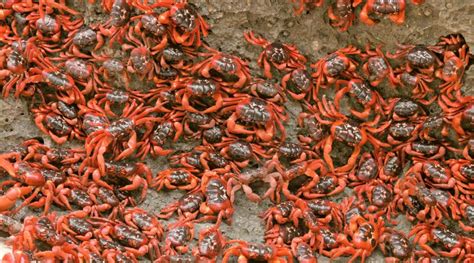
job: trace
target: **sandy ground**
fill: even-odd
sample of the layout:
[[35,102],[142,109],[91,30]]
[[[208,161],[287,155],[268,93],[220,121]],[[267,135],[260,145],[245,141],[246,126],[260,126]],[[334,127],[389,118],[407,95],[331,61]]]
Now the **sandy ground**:
[[[255,61],[260,50],[246,43],[242,35],[244,31],[251,30],[262,34],[269,40],[278,39],[283,42],[294,43],[312,62],[333,50],[350,44],[362,47],[368,42],[375,44],[382,44],[386,50],[393,50],[396,43],[427,44],[435,43],[439,36],[457,32],[462,33],[472,48],[474,44],[474,1],[442,0],[428,0],[423,6],[415,6],[408,4],[405,24],[397,26],[386,20],[372,27],[358,23],[342,34],[329,26],[325,14],[328,5],[294,18],[289,0],[192,0],[212,27],[212,32],[206,40],[212,47],[218,47],[222,50]],[[25,100],[0,100],[0,148],[19,143],[25,139],[37,136],[44,137],[46,142],[50,143],[49,139],[42,135],[34,125]],[[265,202],[258,204],[250,202],[240,193],[235,204],[235,213],[232,226],[225,225],[222,229],[227,238],[258,242],[263,242],[263,225],[258,215],[270,205]],[[164,192],[158,193],[151,191],[146,201],[141,206],[152,212],[157,212],[164,206],[180,197],[183,193],[175,192]],[[104,21],[104,17],[97,6],[85,6],[86,1],[71,1],[75,7],[84,9],[87,22]],[[464,91],[474,96],[474,69],[467,73]],[[165,168],[166,164],[161,160],[147,160],[148,165],[156,172]],[[287,106],[292,115],[296,116],[300,109],[296,104],[290,102]],[[368,262],[378,262],[382,261],[380,252],[376,252]],[[288,125],[290,138],[294,139],[294,121]],[[189,150],[190,145],[181,142],[177,147]],[[398,228],[406,230],[409,225],[402,223]],[[4,250],[3,245],[0,241],[0,255]],[[196,226],[196,233],[205,225]],[[256,64],[252,62],[251,67],[256,69]],[[28,215],[33,211],[23,211]],[[321,259],[322,263],[328,259]]]

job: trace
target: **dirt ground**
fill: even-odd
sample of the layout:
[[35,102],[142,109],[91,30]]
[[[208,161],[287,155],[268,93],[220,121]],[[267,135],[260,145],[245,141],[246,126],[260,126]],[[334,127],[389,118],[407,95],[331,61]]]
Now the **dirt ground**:
[[[341,33],[329,26],[326,16],[327,4],[322,8],[315,9],[298,17],[294,17],[292,7],[288,0],[191,0],[212,27],[212,31],[206,41],[212,46],[255,62],[260,50],[246,43],[243,37],[243,31],[252,30],[261,34],[270,40],[278,39],[283,42],[293,43],[314,62],[329,52],[350,44],[362,47],[367,43],[382,44],[386,50],[394,50],[395,43],[426,44],[435,43],[439,36],[457,32],[463,34],[470,46],[474,48],[474,1],[444,0],[428,0],[422,6],[414,6],[408,0],[405,24],[397,26],[386,19],[372,28],[358,22],[346,32]],[[8,99],[0,101],[0,148],[19,143],[25,139],[38,136],[44,137],[49,144],[50,140],[43,136],[35,126],[25,101]],[[240,193],[236,199],[233,222],[231,226],[224,225],[222,229],[228,238],[257,242],[263,242],[263,224],[258,215],[268,207],[268,203],[255,204],[249,201]],[[164,206],[180,197],[183,193],[175,192],[150,192],[148,198],[141,206],[152,212],[157,212]],[[76,8],[83,8],[87,22],[103,21],[104,17],[99,12],[101,8],[88,6],[78,1],[71,1]],[[467,75],[464,87],[464,92],[474,95],[474,68]],[[155,173],[167,167],[163,160],[146,160]],[[296,116],[300,110],[296,104],[290,102],[287,106],[292,115]],[[288,125],[289,139],[296,140],[293,121]],[[368,262],[382,262],[381,253],[377,251]],[[180,143],[175,146],[181,149],[188,149],[193,146],[185,143]],[[398,228],[407,230],[407,225],[402,222]],[[196,226],[196,233],[205,225]],[[250,65],[256,70],[256,63]],[[321,259],[322,263],[328,259]]]

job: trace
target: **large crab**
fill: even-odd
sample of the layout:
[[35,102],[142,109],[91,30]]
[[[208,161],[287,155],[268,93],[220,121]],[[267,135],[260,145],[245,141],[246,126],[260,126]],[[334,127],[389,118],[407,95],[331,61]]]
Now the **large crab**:
[[247,41],[248,42],[254,45],[260,46],[265,49],[259,56],[258,61],[259,66],[263,68],[265,77],[272,79],[271,66],[275,67],[278,71],[289,71],[293,69],[304,69],[307,59],[297,50],[295,46],[288,44],[284,44],[277,42],[272,43],[262,37],[257,37],[252,31],[244,33],[244,36]]

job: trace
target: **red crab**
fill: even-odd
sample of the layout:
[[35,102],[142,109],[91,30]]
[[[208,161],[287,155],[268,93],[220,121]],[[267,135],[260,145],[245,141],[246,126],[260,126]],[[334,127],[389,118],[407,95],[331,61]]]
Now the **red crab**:
[[135,228],[129,226],[119,221],[114,221],[106,219],[101,218],[96,220],[101,220],[100,228],[95,231],[97,236],[111,241],[116,240],[124,245],[124,250],[133,255],[139,257],[146,255],[149,255],[150,259],[153,260],[161,256],[160,248],[158,239],[152,237],[148,237],[142,232]]
[[[368,0],[366,4],[363,7],[360,13],[360,20],[364,23],[368,25],[374,25],[378,20],[372,17],[379,17],[387,15],[391,21],[397,24],[401,24],[404,22],[405,18],[406,0],[384,1],[386,0]],[[425,0],[412,0],[413,3],[418,4],[422,3]]]
[[149,168],[144,163],[128,163],[112,161],[105,161],[103,164],[105,169],[105,173],[100,173],[100,168],[96,169],[92,167],[88,167],[83,174],[81,182],[85,185],[88,181],[89,175],[92,174],[93,181],[98,185],[111,190],[115,189],[110,184],[117,184],[118,182],[126,184],[117,189],[121,191],[133,191],[142,188],[140,196],[140,201],[144,200],[146,196],[148,185],[152,180],[152,174]]
[[474,165],[471,160],[465,159],[451,159],[445,161],[449,165],[451,172],[452,176],[456,179],[455,195],[457,196],[461,193],[467,196],[470,196],[474,194],[474,190],[472,188],[471,183],[474,178]]
[[336,0],[329,8],[327,13],[330,20],[331,26],[338,28],[342,32],[347,30],[352,25],[355,18],[355,8],[363,1],[359,0]]
[[247,88],[245,88],[246,93],[248,93],[254,96],[276,104],[280,105],[287,101],[287,99],[284,90],[280,85],[272,80],[266,80],[258,78],[250,82]]
[[[202,113],[204,114],[216,112],[222,107],[223,103],[223,95],[218,83],[210,79],[198,78],[190,78],[184,80],[182,85],[178,84],[176,85],[185,87],[180,89],[176,93],[177,98],[176,99],[181,102],[182,107],[186,111],[197,113]],[[208,103],[210,99],[212,102]]]
[[144,139],[141,139],[137,144],[138,149],[137,154],[143,160],[146,156],[150,155],[154,157],[161,156],[165,156],[171,154],[173,151],[173,149],[166,149],[167,143],[176,142],[182,134],[182,127],[181,123],[173,122],[167,120],[156,124],[154,123],[146,123],[145,126],[148,126],[146,131],[143,136]]
[[359,186],[364,185],[369,186],[368,182],[369,183],[377,179],[379,170],[378,167],[377,156],[367,152],[366,152],[361,155],[359,160],[357,164],[347,175],[348,179],[352,182],[348,186]]
[[130,22],[136,22],[134,26],[130,27],[129,31],[128,36],[133,36],[133,34],[140,36],[142,40],[146,45],[150,47],[152,51],[159,51],[163,49],[168,43],[169,39],[167,34],[167,26],[160,23],[159,18],[159,14],[151,10],[146,7],[147,9],[144,13],[131,17]]
[[72,236],[73,240],[87,241],[93,238],[93,232],[94,228],[92,223],[91,225],[91,220],[85,212],[81,211],[76,211],[69,214],[63,215],[58,218],[56,223],[57,229],[59,233],[64,233]]
[[387,183],[391,183],[397,181],[399,178],[399,174],[402,169],[402,165],[400,159],[396,153],[392,152],[380,152],[375,154],[378,158],[378,165],[377,165],[379,169],[378,174],[378,178],[383,181]]
[[392,260],[394,262],[402,262],[406,260],[410,262],[414,262],[414,258],[413,247],[410,241],[405,234],[399,231],[387,227],[380,237],[380,242],[379,246],[383,253],[387,257],[386,261]]
[[413,173],[417,178],[420,182],[424,182],[428,185],[441,189],[451,189],[455,187],[456,183],[456,179],[451,174],[451,170],[443,164],[437,161],[433,160],[427,160],[414,157],[412,166],[410,168],[406,173]]
[[300,226],[299,228],[291,223],[286,223],[284,224],[276,224],[270,229],[265,231],[264,235],[265,243],[269,245],[273,244],[274,245],[290,245],[293,239],[298,238],[304,235],[303,228]]
[[[128,30],[132,8],[128,1],[124,0],[116,0],[111,2],[110,9],[110,16],[108,20],[104,23],[99,25],[99,30],[101,34],[109,38],[109,46],[111,46],[116,42],[122,44]],[[130,4],[135,4],[134,2]]]
[[187,243],[193,239],[194,235],[194,224],[189,220],[180,220],[167,226],[168,232],[165,239],[164,254],[167,255],[175,255],[179,253],[182,254],[186,253],[189,249]]
[[[321,110],[314,115],[319,122],[326,125],[331,125],[330,129],[331,133],[324,141],[323,157],[332,172],[347,172],[353,168],[363,145],[364,145],[369,141],[377,150],[381,147],[390,147],[389,145],[378,140],[374,135],[379,133],[387,128],[390,122],[380,123],[379,125],[380,115],[376,116],[372,121],[363,123],[358,126],[351,123],[346,116],[340,113],[335,109],[334,105],[328,102],[324,95],[322,102],[318,102],[318,109]],[[331,156],[332,148],[334,140],[342,141],[349,146],[354,147],[354,149],[348,160],[346,165],[335,168]],[[324,118],[329,118],[334,120],[328,120]]]
[[283,88],[293,99],[298,100],[302,100],[308,96],[311,97],[311,94],[314,90],[314,85],[311,74],[307,70],[301,69],[295,69],[283,76],[281,80],[281,84]]
[[440,85],[440,90],[443,94],[447,94],[449,98],[453,98],[452,91],[459,91],[462,85],[463,77],[464,73],[466,69],[469,65],[469,59],[470,57],[467,50],[465,45],[460,50],[459,55],[457,55],[453,52],[449,51],[444,51],[443,62],[443,66],[435,72],[436,77],[444,81],[444,83]]
[[92,51],[96,51],[100,49],[103,45],[105,41],[103,35],[92,28],[88,27],[80,28],[75,30],[71,30],[68,34],[64,41],[64,47],[69,49],[67,51],[75,57],[87,59],[91,58],[92,54],[86,54]]
[[[28,194],[30,194],[13,213],[16,213],[20,209],[28,205],[35,207],[44,207],[45,214],[47,213],[52,202],[56,202],[62,193],[56,193],[56,184],[60,184],[65,182],[66,178],[65,174],[51,170],[42,169],[27,162],[19,160],[12,163],[8,160],[19,155],[15,153],[11,154],[2,154],[0,157],[0,166],[12,177],[8,180],[3,182],[2,186],[12,185],[11,187],[2,198],[4,202],[2,205],[3,210],[6,210],[14,206],[16,200]],[[33,199],[39,197],[38,201],[32,203]],[[23,184],[27,186],[22,187]],[[56,177],[58,177],[56,182]]]
[[378,114],[384,116],[384,108],[385,102],[382,96],[376,91],[370,88],[364,80],[360,79],[351,79],[350,81],[342,80],[337,80],[336,85],[337,91],[334,98],[334,104],[337,110],[341,109],[340,108],[340,101],[348,92],[351,97],[355,98],[358,103],[363,106],[363,111],[358,111],[354,109],[350,109],[351,114],[357,118],[364,120],[368,118],[372,114]]
[[[419,251],[419,254],[438,256],[440,255],[444,257],[452,258],[456,258],[459,263],[467,254],[471,254],[473,249],[472,244],[474,244],[474,240],[466,236],[459,235],[453,232],[443,225],[435,226],[424,224],[419,224],[410,231],[409,236],[415,236],[414,243],[418,244],[424,251]],[[438,250],[435,250],[430,246],[438,244],[442,247]]]
[[151,187],[155,187],[159,191],[164,188],[170,190],[177,189],[191,191],[198,187],[200,182],[198,177],[192,174],[191,170],[183,169],[165,169],[167,170],[160,171],[157,175],[153,180]]
[[347,179],[343,176],[338,176],[334,174],[329,173],[325,175],[319,176],[318,180],[313,180],[299,188],[297,193],[298,197],[300,195],[308,199],[315,199],[335,195],[341,193],[345,188],[347,184]]
[[[234,244],[231,247],[225,250],[223,255],[222,262],[225,263],[231,262],[230,259],[231,256],[235,256],[242,260],[260,260],[273,262],[284,262],[293,263],[293,256],[290,250],[284,246],[276,245],[268,245],[257,243],[250,243],[240,240],[231,240],[226,243],[230,244]],[[286,257],[286,261],[282,260]]]
[[58,99],[63,101],[68,104],[75,104],[85,105],[85,99],[83,95],[76,85],[72,77],[63,73],[58,69],[51,65],[47,65],[43,70],[39,68],[35,67],[29,69],[28,74],[30,76],[23,81],[18,84],[18,88],[21,90],[25,90],[26,85],[33,83],[35,84],[44,82],[45,83],[56,91],[56,95]]
[[61,101],[53,102],[47,105],[41,105],[39,108],[31,110],[35,117],[35,123],[40,130],[51,137],[53,141],[59,144],[62,144],[69,140],[76,138],[82,140],[84,139],[84,134],[78,127],[78,117],[77,110],[73,105],[69,105]]
[[347,247],[341,247],[345,254],[353,255],[349,261],[349,262],[353,262],[356,258],[361,257],[361,262],[365,262],[365,259],[370,256],[379,243],[380,241],[380,237],[384,231],[384,221],[380,218],[375,219],[375,216],[369,215],[367,220],[361,217],[358,217],[351,221],[349,228],[347,229],[348,239],[351,245]]
[[198,14],[193,5],[187,3],[187,0],[177,2],[173,1],[160,1],[150,6],[151,10],[156,7],[165,7],[170,9],[159,15],[159,23],[166,25],[170,25],[170,34],[175,42],[184,46],[190,46],[201,47],[201,35],[206,37],[210,28],[203,18]]
[[245,85],[251,78],[247,63],[238,57],[223,53],[208,47],[209,53],[200,53],[199,56],[205,57],[205,60],[195,64],[192,71],[193,73],[197,73],[206,78],[214,78],[228,87],[229,91],[237,90],[245,86]]
[[458,221],[459,223],[459,227],[463,230],[469,232],[474,232],[474,202],[469,203],[463,203],[459,206],[461,214],[462,220],[463,218],[465,222],[461,221],[463,220]]
[[395,196],[392,204],[397,207],[401,211],[406,211],[406,216],[408,220],[413,221],[416,219],[428,222],[435,225],[439,224],[443,218],[441,210],[438,207],[438,203],[435,197],[428,188],[418,181],[412,176],[406,176],[395,184],[394,189]]
[[221,110],[222,113],[232,112],[232,113],[226,122],[228,132],[232,133],[245,135],[249,138],[255,138],[264,142],[268,142],[276,137],[276,132],[280,132],[280,139],[284,142],[286,135],[285,129],[282,122],[286,121],[288,117],[283,108],[272,103],[264,100],[252,97],[246,94],[235,94],[233,98],[228,98],[224,99],[224,106]]
[[388,78],[391,84],[394,85],[395,83],[395,77],[391,66],[381,49],[380,45],[375,47],[375,51],[370,48],[370,44],[367,44],[365,53],[361,54],[365,62],[366,61],[363,65],[363,70],[368,79],[370,83],[373,87],[377,87],[385,78]]
[[131,45],[126,44],[121,47],[126,51],[130,50],[130,56],[127,65],[127,69],[129,72],[137,74],[141,80],[145,79],[149,80],[153,80],[159,68],[152,56],[148,48],[141,43],[137,43],[138,47]]
[[350,79],[357,76],[355,74],[356,67],[358,64],[355,60],[348,56],[355,55],[359,56],[362,52],[354,46],[348,46],[329,54],[315,63],[310,65],[315,71],[312,76],[316,83],[315,91],[313,93],[313,100],[318,101],[318,95],[320,86],[335,83],[339,77],[346,77]]
[[408,99],[398,98],[390,98],[384,106],[385,114],[390,116],[395,121],[410,121],[415,122],[421,118],[418,117],[424,117],[428,115],[421,105],[417,104],[418,100],[416,101]]
[[314,254],[314,253],[308,243],[303,240],[303,238],[296,238],[292,240],[291,245],[291,249],[294,256],[300,263],[317,263],[317,258]]
[[296,213],[299,211],[293,201],[286,201],[278,204],[267,209],[261,216],[266,222],[266,230],[271,229],[274,223],[280,224],[284,224],[292,221],[295,226],[298,222],[298,217],[296,217]]
[[203,194],[200,189],[195,191],[188,193],[182,196],[178,201],[171,203],[165,207],[160,211],[159,218],[168,219],[177,211],[179,218],[183,218],[191,220],[195,219],[198,216],[201,204],[206,200]]
[[[127,111],[134,101],[138,103],[143,103],[143,96],[140,92],[136,91],[127,91],[118,89],[102,88],[97,91],[94,97],[95,103],[104,110],[108,117],[116,117],[120,116],[122,112]],[[117,105],[118,107],[113,108]],[[118,110],[115,108],[119,108]],[[114,108],[114,110],[111,109]]]
[[[14,250],[32,251],[34,254],[34,258],[39,260],[43,258],[56,259],[66,261],[74,259],[73,253],[74,255],[73,249],[75,245],[66,242],[66,237],[62,234],[57,233],[54,223],[56,219],[56,215],[54,213],[47,216],[38,217],[34,216],[28,216],[24,221],[24,226],[21,232],[17,234],[12,242]],[[39,251],[36,244],[36,241],[41,241],[51,246],[50,250]]]
[[[268,198],[274,202],[278,183],[282,180],[280,173],[274,172],[266,167],[262,167],[257,169],[249,170],[236,174],[231,174],[228,183],[227,188],[229,193],[231,197],[231,201],[233,204],[234,200],[235,192],[242,188],[246,195],[248,199],[254,202],[259,202],[263,199]],[[251,186],[249,185],[258,181],[262,181],[269,184],[270,186],[263,196],[261,197],[253,192]]]
[[[407,72],[405,69],[401,68],[399,69],[395,69],[394,72],[395,78],[394,82],[402,86],[403,87],[410,88],[414,99],[418,99],[423,101],[427,96],[434,93],[434,90],[427,84],[432,82],[435,79],[432,77],[424,74],[413,72]],[[426,103],[421,102],[424,104]]]
[[93,53],[93,57],[90,61],[97,63],[97,62],[102,63],[100,66],[97,66],[96,74],[93,76],[97,78],[95,80],[99,85],[96,86],[107,86],[106,83],[113,82],[116,80],[120,80],[121,84],[122,82],[127,89],[130,81],[130,77],[127,70],[126,61],[119,60],[109,56],[101,55],[97,55]]
[[[320,184],[322,178],[326,179],[327,169],[324,162],[320,159],[315,159],[297,163],[285,169],[279,169],[277,165],[275,168],[281,173],[283,179],[278,188],[282,190],[277,191],[277,203],[280,197],[279,192],[281,191],[289,201],[290,200],[296,201],[298,198],[290,189],[290,184],[294,180],[299,182],[299,189],[297,195],[301,194],[302,191],[304,195],[305,194],[310,193],[313,188]],[[308,180],[299,181],[303,178],[305,178]]]
[[226,244],[226,240],[217,226],[213,226],[203,230],[200,232],[199,237],[198,246],[193,249],[193,254],[199,262],[200,260],[214,262],[219,254]]
[[298,8],[295,7],[294,10],[296,15],[301,15],[305,10],[308,4],[313,5],[311,6],[319,7],[323,5],[324,1],[325,0],[290,0],[294,3],[298,3]]
[[202,174],[201,191],[205,196],[206,201],[200,204],[200,211],[204,216],[196,220],[196,222],[200,222],[210,220],[216,220],[216,226],[220,225],[224,218],[230,225],[234,211],[233,206],[231,199],[233,200],[233,197],[228,195],[231,194],[226,191],[226,182],[218,175],[214,172],[209,171]]
[[265,50],[259,55],[258,62],[259,66],[263,68],[265,77],[272,78],[271,65],[280,71],[289,71],[293,69],[304,69],[307,59],[301,54],[299,52],[294,45],[284,44],[277,42],[270,43],[270,42],[262,37],[256,37],[252,31],[244,33],[244,36],[247,41],[248,42],[254,45],[262,47]]
[[105,163],[104,154],[108,152],[112,147],[116,151],[118,147],[123,147],[120,152],[114,152],[114,160],[118,161],[128,156],[132,155],[136,148],[137,136],[135,129],[138,126],[148,121],[157,120],[153,117],[146,117],[150,113],[157,109],[155,108],[146,107],[142,105],[138,105],[133,101],[127,112],[123,112],[120,118],[109,124],[108,123],[104,129],[97,130],[93,132],[87,137],[85,145],[87,156],[92,158],[92,163],[97,165],[101,175],[105,175]]
[[157,217],[149,213],[144,210],[134,207],[136,208],[130,208],[125,210],[124,215],[124,221],[130,226],[140,230],[143,233],[150,237],[154,237],[160,240],[163,235],[164,231],[162,226]]
[[309,200],[307,201],[302,199],[298,199],[295,203],[298,209],[294,216],[303,218],[303,220],[307,220],[308,214],[312,214],[310,216],[312,220],[316,220],[318,224],[325,225],[332,225],[339,229],[342,228],[343,222],[343,216],[341,212],[338,204],[327,200],[319,200],[321,199]]
[[386,56],[392,59],[405,58],[406,61],[404,66],[407,72],[411,72],[416,70],[423,74],[427,76],[432,76],[435,71],[442,63],[436,55],[436,53],[441,53],[441,48],[436,46],[414,45],[398,45],[399,49],[393,54],[386,53]]
[[363,195],[367,196],[368,205],[367,210],[371,213],[377,216],[385,215],[389,221],[389,222],[394,223],[391,218],[395,213],[392,203],[394,196],[391,185],[387,185],[381,182],[377,181],[373,181],[363,185],[357,186],[353,189],[358,194],[359,200],[364,200]]

